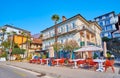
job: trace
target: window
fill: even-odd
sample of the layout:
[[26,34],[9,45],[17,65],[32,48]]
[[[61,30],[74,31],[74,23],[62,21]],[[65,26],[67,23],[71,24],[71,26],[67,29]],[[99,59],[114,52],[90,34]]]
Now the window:
[[98,25],[103,26],[103,22],[102,21],[98,23],[100,24]]
[[72,23],[72,28],[75,29],[76,28],[75,23]]
[[102,31],[105,31],[105,29],[106,28],[102,27]]
[[61,32],[65,32],[63,30],[63,27],[61,27]]
[[63,43],[63,40],[61,40],[61,43]]
[[70,31],[69,30],[69,28],[67,24],[66,26],[66,32]]
[[51,32],[49,32],[49,36],[51,36]]
[[111,32],[108,32],[108,38],[111,38]]
[[109,14],[104,17],[109,18]]
[[102,20],[102,17],[99,17],[99,20]]
[[110,19],[109,19],[105,21],[105,24],[108,25],[110,24]]
[[106,32],[108,30],[112,30],[112,25],[108,25],[110,26],[106,26]]
[[120,33],[116,33],[115,32],[114,37],[120,37]]

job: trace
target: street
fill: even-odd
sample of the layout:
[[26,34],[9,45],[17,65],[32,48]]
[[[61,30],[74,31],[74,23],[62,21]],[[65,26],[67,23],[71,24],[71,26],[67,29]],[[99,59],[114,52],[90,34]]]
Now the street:
[[36,73],[35,73],[21,69],[12,67],[5,65],[0,64],[0,78],[38,78]]

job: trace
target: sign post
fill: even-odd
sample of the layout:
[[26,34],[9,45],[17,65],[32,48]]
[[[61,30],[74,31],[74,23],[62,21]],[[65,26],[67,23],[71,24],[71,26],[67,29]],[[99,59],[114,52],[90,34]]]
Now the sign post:
[[12,50],[10,47],[9,52],[10,59],[8,60],[11,60],[11,56]]

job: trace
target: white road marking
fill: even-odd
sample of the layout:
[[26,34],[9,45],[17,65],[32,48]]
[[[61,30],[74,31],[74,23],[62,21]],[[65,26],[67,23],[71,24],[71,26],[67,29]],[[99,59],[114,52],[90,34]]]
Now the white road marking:
[[32,71],[21,68],[13,66],[7,65],[7,66],[17,69],[30,73],[35,75],[39,75],[41,74],[33,71]]

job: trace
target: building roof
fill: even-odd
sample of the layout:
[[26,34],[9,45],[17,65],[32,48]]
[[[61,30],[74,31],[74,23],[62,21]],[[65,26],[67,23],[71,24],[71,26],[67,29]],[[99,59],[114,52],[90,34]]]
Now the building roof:
[[99,18],[106,15],[113,13],[115,16],[115,12],[113,11],[110,12],[99,16],[98,16],[93,19]]
[[25,32],[30,33],[30,31],[25,30],[14,26],[8,25],[7,24],[1,27],[0,28],[0,29],[6,27],[8,27],[20,30]]
[[39,38],[40,37],[40,33],[38,33],[31,36],[34,38]]
[[42,40],[37,38],[33,38],[32,43],[35,44],[42,44]]
[[79,17],[82,17],[88,24],[88,22],[82,15],[78,14],[74,16],[65,20],[66,21],[63,21],[57,24],[45,29],[46,30],[40,31],[43,32],[54,27],[55,26],[59,26],[57,25],[63,24],[71,20],[72,19]]
[[57,24],[45,29],[46,30],[41,31],[43,34],[43,32],[48,30],[54,27],[55,26],[57,26],[65,23],[71,20],[71,19],[78,18],[82,18],[84,21],[85,22],[88,24],[93,23],[97,24],[98,28],[100,28],[101,30],[101,28],[96,22],[92,21],[87,21],[82,15],[78,14],[74,16],[65,20],[66,21],[63,21]]

